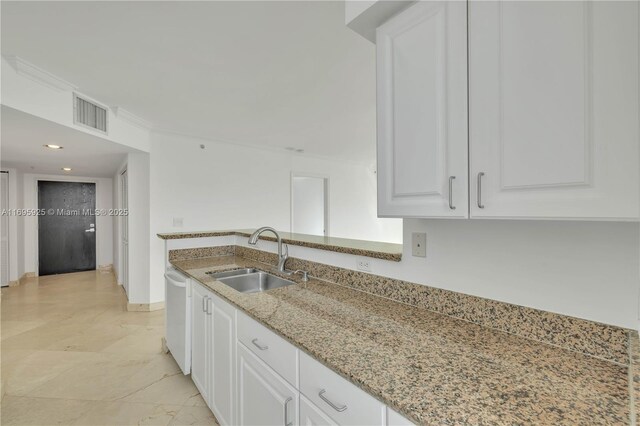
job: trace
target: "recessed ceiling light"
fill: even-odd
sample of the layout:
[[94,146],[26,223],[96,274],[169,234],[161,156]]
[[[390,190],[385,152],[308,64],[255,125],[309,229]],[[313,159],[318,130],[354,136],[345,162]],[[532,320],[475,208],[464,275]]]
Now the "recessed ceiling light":
[[44,147],[51,149],[57,150],[62,149],[63,149],[63,147],[58,145],[52,144],[45,144]]
[[60,169],[67,172],[72,171],[72,168],[66,167],[62,167],[64,168]]

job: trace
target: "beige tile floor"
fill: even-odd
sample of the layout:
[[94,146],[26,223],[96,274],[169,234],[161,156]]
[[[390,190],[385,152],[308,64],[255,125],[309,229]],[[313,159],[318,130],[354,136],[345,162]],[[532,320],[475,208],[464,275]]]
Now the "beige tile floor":
[[21,286],[2,289],[1,303],[0,342],[2,395],[0,423],[4,425],[194,425],[215,424],[215,419],[188,376],[183,375],[171,356],[162,352],[161,338],[164,330],[164,311],[146,312],[127,312],[124,291],[115,282],[113,274],[91,271],[30,279]]

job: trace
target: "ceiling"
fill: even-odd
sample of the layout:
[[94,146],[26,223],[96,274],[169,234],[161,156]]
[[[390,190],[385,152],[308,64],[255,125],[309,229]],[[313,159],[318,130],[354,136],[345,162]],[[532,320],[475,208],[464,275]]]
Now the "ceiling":
[[[7,107],[1,106],[2,123],[0,136],[1,142],[1,158],[2,166],[8,168],[14,168],[30,173],[100,177],[113,177],[123,163],[127,153],[135,150],[119,144]],[[62,150],[53,150],[45,148],[43,144],[52,144],[64,146]],[[72,172],[62,172],[61,167],[72,167]]]
[[78,86],[82,92],[108,105],[121,107],[165,130],[209,139],[249,145],[303,148],[306,153],[366,162],[375,160],[375,46],[347,28],[344,23],[344,3],[340,1],[308,1],[118,2],[1,2],[2,53],[18,56]]

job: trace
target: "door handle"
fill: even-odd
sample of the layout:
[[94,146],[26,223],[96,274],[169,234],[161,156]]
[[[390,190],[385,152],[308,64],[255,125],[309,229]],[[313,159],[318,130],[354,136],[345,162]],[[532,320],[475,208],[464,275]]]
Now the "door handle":
[[450,176],[449,179],[449,207],[451,210],[455,210],[456,208],[453,204],[453,180],[457,177],[453,176]]
[[85,232],[93,232],[91,233],[95,232],[95,228],[93,228],[85,230]]
[[268,350],[269,347],[266,345],[263,346],[258,343],[258,339],[256,338],[251,341],[253,345],[257,347],[259,349],[265,351],[263,350]]
[[479,172],[477,175],[477,204],[478,208],[483,209],[485,207],[482,203],[482,177],[486,174],[483,172]]
[[318,393],[318,396],[335,410],[339,412],[343,412],[347,409],[347,405],[339,405],[335,404],[326,397],[323,395],[327,392],[325,391],[327,390],[323,389]]
[[284,426],[292,426],[293,424],[293,422],[287,422],[288,417],[288,404],[293,398],[291,397],[289,397],[284,401],[283,406],[284,404],[283,412],[284,422]]

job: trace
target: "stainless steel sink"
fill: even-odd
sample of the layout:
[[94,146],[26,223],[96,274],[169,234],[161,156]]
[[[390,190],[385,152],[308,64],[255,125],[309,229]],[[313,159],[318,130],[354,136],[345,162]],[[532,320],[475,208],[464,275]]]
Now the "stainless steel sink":
[[294,284],[296,283],[258,270],[257,272],[221,278],[217,279],[222,283],[242,293],[255,293]]
[[239,269],[228,271],[223,272],[219,272],[211,271],[205,273],[215,279],[236,276],[241,275],[245,275],[260,272],[256,269],[252,268],[245,268],[243,269]]

